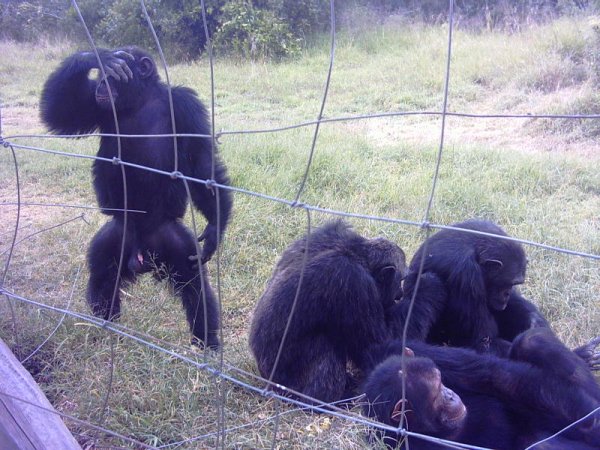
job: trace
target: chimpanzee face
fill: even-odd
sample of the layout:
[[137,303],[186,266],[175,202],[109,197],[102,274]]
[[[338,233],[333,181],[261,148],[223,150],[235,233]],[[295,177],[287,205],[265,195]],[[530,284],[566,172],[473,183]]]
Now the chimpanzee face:
[[[404,409],[407,414],[407,421],[409,430],[447,438],[457,434],[463,427],[466,419],[467,409],[458,395],[442,383],[440,371],[431,360],[424,358],[412,358],[408,357],[405,364],[406,374],[406,402]],[[392,421],[400,422],[403,401],[401,398],[396,404],[392,413]],[[401,368],[397,374],[401,382],[402,372]]]
[[481,264],[483,269],[486,289],[488,306],[491,310],[501,311],[505,309],[513,289],[524,282],[526,266],[526,258],[522,251],[505,252],[493,258],[487,259]]
[[404,252],[395,243],[382,238],[369,239],[369,261],[374,266],[369,268],[377,284],[381,298],[380,299],[384,307],[389,307],[402,297],[402,281],[407,272],[405,256]]
[[101,56],[106,77],[99,71],[95,94],[95,99],[98,106],[106,110],[112,109],[111,95],[117,110],[122,110],[135,105],[145,87],[145,80],[155,79],[157,75],[155,65],[152,59],[134,48],[117,50],[108,55]]
[[[110,95],[111,93],[113,100],[115,104],[116,109],[119,110],[119,106],[121,102],[119,95],[119,91],[120,89],[116,86],[121,82],[116,82],[112,79],[107,80],[100,80],[96,86],[95,97],[97,105],[103,109],[110,110],[111,108],[111,100]],[[109,85],[110,87],[110,94],[109,95]]]

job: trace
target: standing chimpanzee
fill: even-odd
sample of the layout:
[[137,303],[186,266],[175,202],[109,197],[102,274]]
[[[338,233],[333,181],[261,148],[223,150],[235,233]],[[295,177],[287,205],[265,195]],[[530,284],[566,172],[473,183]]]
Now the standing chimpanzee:
[[[181,297],[195,342],[201,341],[210,347],[218,347],[219,320],[216,302],[204,266],[199,269],[187,258],[196,253],[195,237],[181,222],[187,207],[187,190],[179,175],[210,180],[214,164],[214,182],[228,185],[226,170],[211,143],[209,122],[205,108],[192,90],[184,87],[171,88],[174,120],[173,127],[167,86],[160,81],[154,61],[149,54],[133,46],[115,50],[98,49],[99,55],[106,77],[100,72],[98,80],[88,79],[91,69],[100,69],[95,52],[79,52],[67,58],[45,83],[41,100],[41,117],[53,133],[62,134],[82,134],[98,130],[106,134],[143,135],[148,137],[121,137],[119,155],[119,138],[112,136],[101,136],[98,158],[93,164],[93,180],[96,196],[103,213],[113,218],[100,229],[93,239],[88,252],[90,275],[87,298],[95,315],[110,320],[120,315],[119,285],[124,281],[133,281],[138,273],[150,271],[150,261],[167,267],[173,287]],[[230,192],[191,181],[189,187],[193,204],[201,211],[208,223],[198,239],[204,241],[200,262],[205,263],[213,255],[224,232],[231,212],[232,202]],[[171,176],[131,167],[117,165],[118,158],[126,162],[164,171],[178,171]],[[199,134],[206,137],[177,137],[176,149],[173,137],[153,137],[153,135],[174,133]],[[124,262],[119,280],[117,275],[124,233]],[[146,213],[129,212],[126,216],[123,210],[140,210]],[[118,123],[117,129],[113,113],[113,101]]]
[[[398,427],[404,410],[408,431],[468,444],[506,450],[521,449],[555,433],[600,407],[600,389],[584,362],[569,350],[546,327],[525,331],[512,343],[510,360],[465,349],[433,346],[419,342],[409,342],[411,350],[405,349],[399,340],[372,349],[371,360],[364,369],[368,369],[383,360],[371,373],[365,385],[367,401],[363,407],[363,413],[393,427]],[[594,416],[538,447],[550,450],[568,449],[589,450],[600,448],[600,411]],[[409,438],[410,448],[418,450],[442,449],[447,447],[417,438]],[[395,431],[375,432],[388,446],[394,447],[402,440]],[[402,399],[402,378],[405,374],[405,400]],[[405,355],[404,373],[401,356],[402,351]],[[411,357],[413,350],[417,357]]]
[[[513,338],[522,331],[535,326],[550,326],[533,304],[522,297],[515,286],[524,283],[527,260],[521,245],[513,241],[495,238],[490,236],[445,229],[429,237],[416,252],[409,267],[409,272],[404,283],[405,301],[410,300],[422,258],[424,258],[423,271],[439,278],[446,288],[447,296],[443,306],[433,304],[439,301],[439,296],[431,298],[420,293],[414,306],[414,318],[409,323],[409,337],[426,339],[431,343],[475,348],[480,351],[489,351],[506,356]],[[490,222],[481,220],[467,220],[452,227],[479,231],[493,235],[508,236],[500,227]],[[439,316],[431,318],[433,310]]]
[[[405,272],[405,255],[397,245],[383,238],[367,239],[359,235],[342,221],[334,221],[318,228],[308,235],[295,242],[283,253],[263,294],[257,304],[252,320],[249,342],[261,375],[269,380],[273,371],[272,380],[293,390],[327,403],[339,400],[348,392],[346,368],[348,360],[359,365],[365,349],[370,345],[385,342],[390,336],[385,325],[385,312],[401,294],[401,281]],[[289,320],[289,325],[279,360],[276,359]],[[292,316],[293,303],[299,288],[299,293]]]

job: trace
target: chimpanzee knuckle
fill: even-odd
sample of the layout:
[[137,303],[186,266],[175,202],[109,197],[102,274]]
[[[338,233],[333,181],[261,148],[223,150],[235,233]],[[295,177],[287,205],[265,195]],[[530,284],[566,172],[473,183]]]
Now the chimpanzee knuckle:
[[122,67],[124,74],[125,75],[127,79],[124,81],[128,81],[128,79],[132,79],[133,77],[133,72],[125,61],[123,61]]
[[108,65],[107,64],[104,68],[104,71],[106,75],[106,78],[111,78],[109,77],[117,78],[116,72]]
[[121,58],[125,58],[129,59],[133,61],[135,59],[133,55],[130,53],[123,50],[118,50],[114,52],[113,51],[113,56]]

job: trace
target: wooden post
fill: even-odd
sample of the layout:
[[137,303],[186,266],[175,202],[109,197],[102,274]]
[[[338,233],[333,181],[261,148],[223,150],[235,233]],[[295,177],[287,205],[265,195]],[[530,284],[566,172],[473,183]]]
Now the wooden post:
[[[76,441],[39,387],[31,376],[19,362],[4,342],[0,338],[0,448],[4,450],[69,450],[82,449]],[[9,394],[15,398],[1,394]]]

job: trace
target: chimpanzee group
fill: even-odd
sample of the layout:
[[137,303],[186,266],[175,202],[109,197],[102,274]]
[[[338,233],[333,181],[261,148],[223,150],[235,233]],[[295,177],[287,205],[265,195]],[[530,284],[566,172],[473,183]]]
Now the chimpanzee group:
[[[405,448],[399,425],[413,432],[474,445],[503,449],[522,449],[562,429],[600,407],[600,388],[590,372],[600,364],[599,338],[571,352],[557,339],[539,310],[519,293],[516,286],[524,282],[527,261],[523,249],[498,226],[488,221],[470,220],[435,233],[422,244],[406,269],[404,252],[388,239],[364,239],[342,221],[328,222],[292,244],[282,255],[253,314],[249,341],[261,376],[287,388],[280,392],[302,398],[313,397],[313,404],[327,404],[354,395],[357,375],[365,377],[363,413],[398,430],[371,433],[372,441],[380,437],[387,446]],[[545,443],[545,449],[600,449],[600,412]],[[416,450],[445,448],[438,443],[412,438],[409,445]],[[408,338],[406,345],[401,341],[405,331]]]
[[[352,396],[362,376],[363,413],[389,426],[384,431],[372,432],[371,439],[381,438],[389,447],[404,447],[405,438],[399,427],[430,436],[501,449],[523,448],[560,430],[600,407],[600,388],[589,371],[600,367],[599,338],[572,351],[558,340],[539,310],[519,293],[517,286],[524,282],[527,261],[523,248],[494,223],[473,219],[432,234],[419,248],[407,268],[403,249],[385,238],[364,239],[342,220],[326,223],[292,244],[282,255],[254,311],[248,340],[261,375],[291,394],[326,404]],[[66,134],[102,133],[97,157],[93,164],[93,183],[99,207],[112,218],[95,235],[87,252],[90,274],[87,299],[94,313],[108,321],[120,317],[119,285],[153,269],[157,278],[168,278],[181,298],[195,343],[218,348],[219,313],[205,266],[218,247],[231,214],[232,198],[225,186],[230,182],[210,135],[210,125],[205,108],[192,90],[184,87],[170,88],[160,81],[155,62],[148,53],[134,46],[119,49],[77,53],[67,58],[48,79],[42,92],[41,117],[53,133]],[[600,412],[536,448],[600,449]],[[208,222],[198,239],[182,223],[189,197]],[[410,445],[416,450],[444,448],[435,442],[411,438]],[[99,69],[98,80],[89,79],[91,69]],[[199,256],[196,240],[204,242]],[[205,181],[188,183],[187,177]]]

